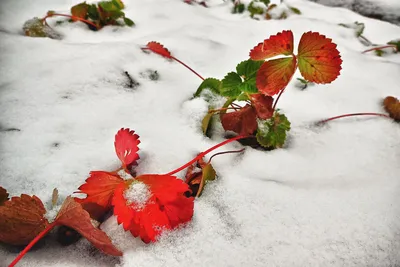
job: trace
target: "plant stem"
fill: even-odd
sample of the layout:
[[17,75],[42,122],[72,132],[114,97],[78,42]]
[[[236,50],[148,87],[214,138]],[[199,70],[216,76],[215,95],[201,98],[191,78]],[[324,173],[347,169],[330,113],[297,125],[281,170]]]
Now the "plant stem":
[[15,261],[11,262],[9,266],[7,267],[14,267],[22,258],[35,244],[49,232],[58,224],[55,222],[54,222],[50,224],[41,232],[24,248],[14,260]]
[[249,137],[244,135],[240,135],[226,140],[214,146],[199,154],[193,159],[180,167],[166,174],[163,174],[169,176],[174,174],[188,167],[203,157],[210,152],[228,143],[241,139]]
[[379,113],[353,113],[351,114],[346,114],[329,118],[324,120],[319,121],[318,123],[321,124],[337,119],[346,117],[357,116],[377,116],[390,118],[390,116],[385,114]]
[[41,20],[47,23],[46,20],[47,18],[55,16],[62,16],[71,18],[73,20],[78,20],[90,25],[94,27],[95,27],[96,30],[98,30],[98,26],[92,22],[85,19],[80,18],[75,16],[63,14],[56,13],[52,13],[54,14],[47,15]]
[[231,151],[226,151],[217,153],[211,156],[207,164],[209,164],[214,157],[220,155],[234,153],[240,153],[244,151],[245,149],[244,147],[243,149]]
[[372,51],[379,50],[387,48],[392,48],[396,51],[397,51],[397,47],[394,45],[384,45],[386,46],[382,46],[374,47],[370,49],[364,51],[361,53],[366,53]]
[[231,109],[238,110],[234,107],[226,107],[228,108],[224,108],[209,110],[208,113],[214,113],[222,111],[225,111]]
[[200,78],[200,79],[204,80],[204,78],[190,67],[183,62],[176,58],[172,56],[171,57],[171,58],[184,66]]
[[277,104],[281,96],[285,90],[287,88],[285,88],[281,90],[273,106],[272,110],[275,110]]

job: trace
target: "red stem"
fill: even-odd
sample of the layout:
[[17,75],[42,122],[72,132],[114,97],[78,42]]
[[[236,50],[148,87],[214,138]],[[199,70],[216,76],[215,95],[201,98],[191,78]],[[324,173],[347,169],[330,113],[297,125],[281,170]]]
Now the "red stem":
[[392,48],[397,51],[397,47],[394,45],[384,45],[386,46],[375,47],[364,51],[361,53],[366,53],[372,51],[378,50],[386,48]]
[[35,244],[49,232],[58,224],[55,222],[54,222],[50,224],[41,232],[24,248],[14,260],[15,261],[11,262],[9,266],[7,267],[14,267],[22,258]]
[[203,157],[210,152],[228,143],[241,139],[249,137],[244,135],[240,135],[226,140],[214,146],[199,154],[193,159],[180,167],[166,174],[163,174],[169,176],[174,174],[188,167]]
[[204,78],[190,67],[178,59],[172,56],[171,58],[178,62],[184,66],[191,71],[201,79],[204,80]]
[[57,16],[61,16],[68,17],[74,20],[78,20],[91,25],[92,26],[96,28],[97,31],[98,29],[97,25],[92,22],[85,19],[80,18],[75,16],[63,14],[55,13],[53,13],[53,14],[45,16],[42,20],[43,21],[46,23],[46,19],[50,17]]
[[273,109],[274,112],[276,107],[276,106],[281,96],[285,90],[287,88],[285,88],[281,90],[274,104],[272,109]]
[[214,157],[217,156],[225,154],[238,153],[242,152],[246,149],[244,147],[243,149],[232,151],[226,151],[217,153],[211,156],[207,164],[209,164]]
[[385,114],[379,113],[354,113],[352,114],[346,114],[329,118],[318,122],[320,123],[324,123],[337,119],[346,117],[357,116],[378,116],[390,118],[391,117]]

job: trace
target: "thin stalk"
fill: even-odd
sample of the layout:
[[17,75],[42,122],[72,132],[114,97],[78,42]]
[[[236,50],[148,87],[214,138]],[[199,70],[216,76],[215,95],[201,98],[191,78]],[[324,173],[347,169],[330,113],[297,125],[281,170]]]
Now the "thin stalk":
[[201,79],[204,80],[204,78],[190,67],[183,62],[176,58],[172,56],[171,58],[176,61],[183,65],[184,66],[191,71]]
[[15,261],[11,262],[9,266],[7,267],[14,267],[24,256],[35,244],[49,232],[58,224],[55,222],[54,222],[50,224],[41,232],[24,248],[14,260]]
[[240,153],[244,151],[245,149],[244,147],[243,149],[231,151],[226,151],[217,153],[211,156],[207,164],[209,164],[214,157],[217,156],[225,154],[238,153]]
[[188,167],[206,155],[212,151],[228,143],[241,139],[249,137],[244,135],[240,135],[226,140],[214,146],[199,154],[193,159],[180,167],[166,174],[163,174],[169,176],[174,174]]
[[383,117],[390,118],[390,116],[385,114],[379,113],[354,113],[350,114],[346,114],[329,118],[318,122],[319,123],[321,124],[324,123],[338,119],[346,117],[357,116],[378,116]]
[[228,108],[224,108],[209,110],[208,113],[214,113],[222,111],[224,111],[232,109],[236,110],[236,108],[232,107],[226,107]]
[[374,47],[370,49],[368,49],[362,52],[362,53],[366,53],[372,51],[379,50],[387,48],[392,48],[396,51],[397,51],[397,47],[394,45],[384,45],[386,46],[382,46]]
[[92,22],[85,19],[80,18],[75,16],[63,14],[56,13],[52,13],[54,14],[46,15],[43,19],[42,17],[42,21],[44,21],[47,25],[46,19],[50,17],[57,16],[61,16],[70,18],[74,20],[78,20],[88,24],[96,28],[96,30],[98,30],[98,26]]
[[277,104],[281,96],[285,90],[287,88],[283,88],[285,89],[281,90],[274,104],[272,109],[275,110]]

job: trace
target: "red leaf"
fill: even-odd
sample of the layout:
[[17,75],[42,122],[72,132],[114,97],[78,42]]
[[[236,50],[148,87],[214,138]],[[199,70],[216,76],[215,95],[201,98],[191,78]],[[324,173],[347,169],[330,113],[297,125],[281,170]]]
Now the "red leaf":
[[383,103],[385,110],[389,113],[390,117],[397,121],[400,121],[400,100],[392,96],[389,96],[385,98]]
[[2,206],[9,198],[8,199],[9,194],[7,192],[5,188],[4,190],[4,188],[0,186],[0,206]]
[[206,183],[211,180],[215,180],[216,176],[216,173],[214,169],[211,164],[212,163],[208,163],[204,162],[203,158],[200,158],[195,164],[188,167],[185,177],[185,181],[189,186],[189,187],[192,192],[191,196],[195,197],[199,197],[202,193],[203,190]]
[[340,73],[342,61],[339,52],[336,48],[336,44],[332,43],[332,40],[316,32],[307,32],[302,35],[299,45],[298,52],[298,63],[299,69],[303,77],[310,82],[319,83],[329,83],[336,79]]
[[75,198],[75,201],[82,204],[87,203],[94,203],[100,206],[105,209],[109,209],[111,206],[111,200],[114,193],[115,188],[120,184],[124,182],[123,179],[110,173],[101,171],[91,171],[89,178],[86,179],[86,183],[82,185],[77,189],[81,190],[75,193],[84,193],[88,195],[85,199],[81,199]]
[[109,237],[102,231],[92,225],[91,219],[88,212],[83,209],[81,205],[74,201],[72,197],[67,197],[62,206],[55,220],[56,224],[60,225],[64,225],[69,227],[77,231],[97,248],[103,252],[110,255],[117,256],[122,256],[122,252],[117,249],[112,243]]
[[229,130],[237,133],[241,135],[249,135],[254,133],[258,126],[256,119],[256,113],[253,107],[247,105],[238,111],[222,114],[221,115],[221,122],[224,129],[228,131]]
[[127,168],[131,165],[134,165],[139,158],[139,156],[136,152],[139,150],[138,146],[140,142],[139,137],[133,130],[121,128],[117,133],[115,137],[115,141],[114,144],[116,153],[118,157],[121,161],[123,165],[123,168],[130,172]]
[[271,118],[273,114],[274,110],[273,109],[273,99],[271,96],[267,96],[262,94],[251,94],[250,98],[255,109],[258,117],[261,119],[265,120]]
[[291,30],[281,32],[276,35],[272,35],[269,39],[264,40],[264,42],[260,43],[251,50],[249,55],[252,60],[263,60],[274,56],[281,55],[293,55],[293,34]]
[[296,68],[296,57],[286,57],[267,61],[261,66],[257,73],[256,81],[256,85],[259,91],[266,95],[272,96],[278,93],[286,87],[295,72]]
[[48,226],[48,222],[44,215],[46,211],[43,204],[39,198],[35,196],[31,196],[23,194],[19,197],[13,197],[4,203],[4,205],[0,206],[0,242],[13,245],[25,245],[34,239],[34,237],[44,230]]
[[[113,200],[114,212],[119,224],[122,223],[125,230],[129,230],[135,238],[139,236],[145,243],[154,242],[164,229],[173,229],[182,224],[190,221],[193,215],[194,197],[186,197],[187,192],[190,190],[187,184],[173,176],[161,175],[143,175],[126,183],[119,185],[115,192]],[[136,199],[132,200],[127,196],[134,186],[146,186],[148,193],[148,197],[144,199],[139,203]]]
[[167,58],[172,58],[171,54],[168,50],[167,48],[166,48],[161,44],[157,42],[153,41],[147,44],[147,48],[153,52]]

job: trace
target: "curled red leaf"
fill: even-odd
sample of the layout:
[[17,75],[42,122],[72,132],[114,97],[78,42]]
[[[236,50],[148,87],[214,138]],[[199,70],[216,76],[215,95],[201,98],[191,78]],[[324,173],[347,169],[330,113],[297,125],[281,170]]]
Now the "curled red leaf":
[[115,141],[114,144],[116,153],[118,157],[122,163],[124,169],[129,172],[129,167],[136,164],[136,160],[138,160],[140,156],[136,153],[139,149],[138,146],[140,142],[139,137],[133,130],[121,128],[117,133],[115,137]]
[[13,245],[25,245],[34,239],[36,235],[43,231],[49,224],[44,215],[46,211],[42,202],[38,197],[23,194],[19,197],[13,197],[4,203],[4,205],[0,206],[0,242]]
[[268,119],[272,117],[274,111],[273,106],[273,99],[271,96],[267,96],[262,94],[251,94],[250,98],[254,107],[259,118],[264,120]]
[[169,52],[167,48],[166,48],[161,44],[157,42],[153,41],[151,41],[146,45],[149,50],[164,57],[168,58],[172,58],[172,56],[170,52]]
[[257,116],[255,111],[253,107],[249,105],[245,106],[238,111],[227,113],[221,114],[221,121],[223,128],[227,131],[232,131],[237,133],[241,135],[250,135],[254,133],[258,126],[256,118]]
[[[190,190],[187,184],[173,176],[165,175],[142,175],[135,179],[119,185],[115,191],[113,199],[114,213],[117,218],[118,224],[122,223],[125,230],[129,230],[135,238],[139,236],[146,243],[152,242],[156,241],[158,236],[166,229],[168,230],[173,229],[184,223],[190,221],[193,215],[194,197],[186,197]],[[136,196],[142,194],[133,195],[133,199],[131,199],[134,186],[140,186],[149,192],[147,197],[138,202]]]

